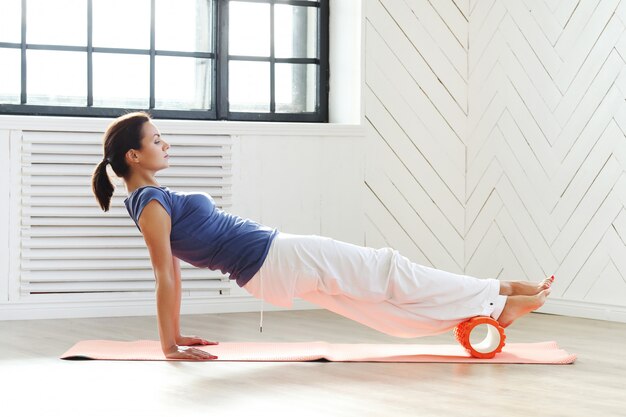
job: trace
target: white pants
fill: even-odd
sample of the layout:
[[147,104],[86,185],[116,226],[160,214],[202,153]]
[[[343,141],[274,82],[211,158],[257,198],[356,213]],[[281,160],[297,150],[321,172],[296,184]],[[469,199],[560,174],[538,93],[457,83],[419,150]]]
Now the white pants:
[[491,316],[497,320],[506,302],[506,296],[499,295],[500,285],[498,279],[481,279],[435,269],[412,262],[397,251],[388,247],[378,249],[363,247],[317,235],[297,235],[279,232],[271,244],[267,257],[261,268],[244,287],[253,296],[278,306],[292,307],[292,298],[298,297],[389,335],[406,338],[430,335],[446,332],[461,322],[475,316]]

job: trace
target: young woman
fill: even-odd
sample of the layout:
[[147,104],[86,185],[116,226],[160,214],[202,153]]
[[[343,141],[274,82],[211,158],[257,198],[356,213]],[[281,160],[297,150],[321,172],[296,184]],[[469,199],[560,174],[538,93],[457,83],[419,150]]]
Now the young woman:
[[416,264],[389,247],[377,249],[363,247],[321,236],[289,234],[219,210],[210,195],[202,192],[181,193],[159,185],[154,174],[169,166],[167,151],[170,147],[146,112],[134,112],[119,117],[110,124],[103,137],[104,157],[93,173],[92,190],[101,208],[107,212],[114,189],[106,170],[107,163],[125,183],[128,196],[123,202],[147,244],[156,280],[156,296],[159,334],[163,352],[167,358],[206,360],[217,357],[190,346],[218,344],[193,336],[181,336],[179,322],[181,294],[180,258],[196,267],[220,270],[255,297],[279,306],[291,307],[293,297],[299,297],[389,335],[407,338],[441,333],[474,316],[491,316],[505,328],[521,316],[542,306],[550,292],[551,279],[537,283],[478,278],[456,274]]

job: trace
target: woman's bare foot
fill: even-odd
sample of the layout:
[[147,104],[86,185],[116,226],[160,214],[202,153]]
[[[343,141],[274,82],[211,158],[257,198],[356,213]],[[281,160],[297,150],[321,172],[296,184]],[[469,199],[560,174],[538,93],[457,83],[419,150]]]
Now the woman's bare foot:
[[508,327],[511,324],[517,319],[522,316],[541,307],[545,302],[547,297],[550,293],[551,289],[547,288],[534,295],[520,295],[507,297],[507,300],[504,308],[501,314],[497,320],[500,325],[504,328]]
[[539,294],[542,290],[549,289],[554,280],[554,276],[549,277],[539,283],[535,282],[521,281],[501,281],[500,286],[500,294],[510,296],[527,295],[527,296]]

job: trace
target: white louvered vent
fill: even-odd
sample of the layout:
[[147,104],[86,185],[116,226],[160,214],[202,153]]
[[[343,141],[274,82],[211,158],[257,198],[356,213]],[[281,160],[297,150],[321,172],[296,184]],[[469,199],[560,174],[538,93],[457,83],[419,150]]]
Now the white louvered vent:
[[[34,132],[24,131],[23,136],[22,156],[21,217],[21,267],[20,290],[21,297],[44,299],[93,299],[118,299],[154,296],[155,280],[147,248],[142,236],[126,209],[123,200],[128,196],[123,181],[115,176],[109,165],[108,169],[116,187],[108,213],[102,211],[91,191],[91,174],[102,158],[102,133]],[[160,184],[176,191],[204,191],[213,197],[218,207],[227,211],[231,204],[231,138],[227,136],[166,135],[169,144],[170,166],[156,174]],[[220,272],[196,268],[181,260],[182,290],[184,295],[221,296],[229,294],[229,279]]]

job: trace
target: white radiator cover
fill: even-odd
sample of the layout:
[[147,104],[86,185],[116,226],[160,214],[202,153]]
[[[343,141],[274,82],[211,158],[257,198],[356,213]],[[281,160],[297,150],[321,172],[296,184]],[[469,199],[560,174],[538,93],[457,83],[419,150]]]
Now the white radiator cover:
[[[57,132],[23,131],[13,137],[14,148],[21,163],[20,181],[12,191],[19,202],[19,211],[12,220],[20,223],[19,272],[19,300],[100,300],[144,297],[153,299],[155,280],[148,251],[142,236],[125,208],[123,201],[127,194],[123,182],[107,167],[116,186],[109,212],[103,212],[91,191],[91,174],[102,158],[102,134],[86,132]],[[179,191],[204,191],[213,197],[218,207],[227,211],[231,203],[232,168],[231,153],[232,138],[226,135],[168,135],[169,142],[175,144],[170,150],[171,166],[157,175],[160,184]],[[181,260],[182,289],[187,295],[218,296],[228,295],[231,287],[228,277],[217,271],[196,268]]]

